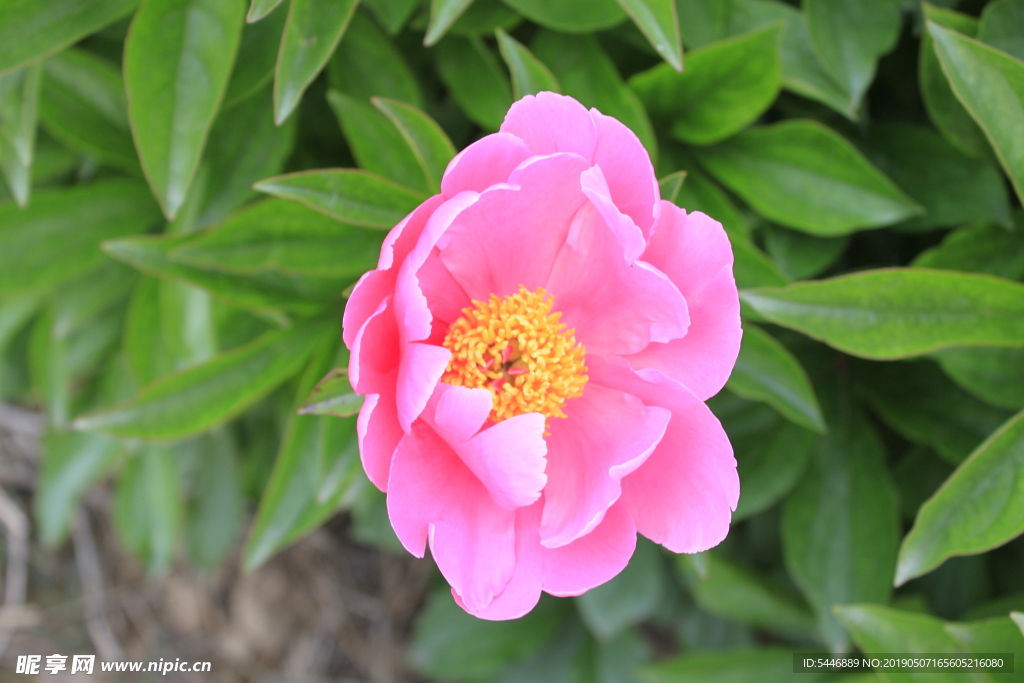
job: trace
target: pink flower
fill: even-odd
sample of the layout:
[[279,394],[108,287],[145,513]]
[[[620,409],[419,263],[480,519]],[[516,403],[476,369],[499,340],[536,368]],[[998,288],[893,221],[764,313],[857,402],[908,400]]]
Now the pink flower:
[[388,495],[389,516],[400,541],[413,555],[423,557],[427,542],[458,603],[469,612],[485,619],[513,619],[533,609],[542,590],[558,596],[578,595],[614,577],[628,564],[639,533],[675,552],[699,552],[725,538],[740,491],[735,461],[723,428],[703,402],[723,387],[737,358],[741,332],[731,248],[720,224],[702,213],[687,213],[661,198],[651,162],[636,136],[618,121],[558,94],[542,93],[513,104],[500,131],[469,146],[447,166],[440,194],[428,199],[389,233],[377,269],[366,274],[355,288],[344,314],[344,339],[351,351],[350,378],[357,393],[367,396],[357,424],[363,463],[370,480]]

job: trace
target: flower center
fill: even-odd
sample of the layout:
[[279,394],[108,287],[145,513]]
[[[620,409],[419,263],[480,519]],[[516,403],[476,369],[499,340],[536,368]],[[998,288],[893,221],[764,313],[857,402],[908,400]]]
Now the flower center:
[[536,412],[549,417],[566,417],[562,409],[567,400],[581,396],[586,383],[585,348],[575,341],[574,330],[559,322],[562,313],[551,313],[554,300],[542,287],[531,293],[521,284],[518,293],[503,297],[492,294],[488,302],[474,301],[451,326],[442,344],[453,353],[442,379],[445,383],[472,388],[487,388],[493,396],[492,421],[498,422],[520,414]]

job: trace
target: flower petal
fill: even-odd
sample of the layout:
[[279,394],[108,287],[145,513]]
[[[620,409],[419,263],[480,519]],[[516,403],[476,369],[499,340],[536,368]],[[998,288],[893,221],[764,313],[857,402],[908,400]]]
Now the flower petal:
[[485,137],[473,143],[453,158],[446,168],[441,184],[442,193],[445,197],[450,198],[463,191],[481,192],[492,185],[506,182],[514,169],[533,154],[523,141],[514,135],[499,132]]
[[506,115],[500,131],[520,138],[535,155],[548,155],[560,152],[568,152],[580,155],[588,161],[592,159],[597,143],[597,133],[589,111],[575,99],[550,92],[541,92],[534,96],[527,96],[514,103]]
[[635,368],[652,367],[683,383],[700,399],[705,400],[720,391],[730,375],[739,351],[741,335],[738,292],[732,270],[733,254],[728,238],[720,223],[699,212],[688,214],[669,202],[663,202],[662,215],[643,259],[667,274],[685,297],[689,311],[690,325],[685,337],[664,343],[655,343],[629,359]]
[[719,421],[704,404],[685,387],[656,370],[647,369],[634,372],[623,359],[601,358],[591,364],[591,375],[599,381],[634,394],[645,402],[671,409],[672,416],[663,438],[643,465],[622,480],[622,501],[628,509],[640,533],[675,552],[700,552],[716,545],[725,538],[739,495],[739,481],[731,445]]
[[492,293],[501,296],[515,293],[521,284],[532,290],[545,284],[556,257],[562,247],[574,216],[586,200],[580,189],[580,174],[589,167],[584,158],[571,154],[559,154],[534,159],[511,175],[508,186],[493,187],[481,194],[478,202],[463,212],[438,242],[442,262],[470,299],[486,301]]
[[585,346],[588,355],[619,355],[636,353],[653,341],[666,341],[680,337],[686,333],[688,322],[686,303],[676,286],[663,274],[641,261],[631,264],[624,261],[621,242],[591,202],[587,202],[576,215],[547,283],[547,291],[554,296],[554,309],[562,312],[561,321],[576,330],[576,339]]
[[[636,543],[636,528],[624,506],[618,503],[609,509],[601,522],[592,532],[568,545],[553,549],[543,547],[540,543],[538,528],[543,502],[539,501],[532,506],[518,510],[516,518],[516,564],[514,573],[503,591],[485,608],[471,612],[477,617],[490,620],[502,620],[518,618],[531,610],[538,602],[542,589],[551,594],[561,596],[578,595],[611,579],[623,570],[634,552]],[[466,608],[458,593],[453,590],[453,596],[460,605]]]
[[598,137],[597,145],[592,158],[593,163],[603,170],[615,205],[637,225],[645,237],[649,237],[661,210],[659,186],[649,154],[633,131],[616,119],[592,109],[591,114]]
[[544,416],[534,413],[523,414],[492,425],[482,430],[492,406],[492,397],[487,390],[441,384],[435,392],[424,416],[441,438],[445,440],[489,491],[497,504],[510,510],[529,505],[538,499],[547,480],[545,473],[547,445],[544,439],[545,421]]
[[527,96],[515,103],[509,111],[501,128],[501,132],[510,133],[522,139],[534,154],[551,154],[557,152],[571,152],[581,155],[593,164],[601,167],[607,179],[612,199],[617,207],[632,219],[646,237],[650,234],[658,215],[660,193],[650,156],[635,134],[622,123],[593,109],[588,111],[574,99],[549,92],[542,92],[535,96]]
[[632,395],[591,381],[586,385],[582,396],[566,403],[564,419],[551,418],[548,442],[548,483],[544,490],[545,503],[540,528],[541,543],[548,548],[563,546],[592,531],[608,509],[621,495],[620,480],[643,463],[661,439],[670,417],[669,411],[659,407],[649,407]]
[[400,443],[393,459],[387,500],[390,519],[397,535],[408,551],[422,558],[428,537],[432,554],[446,580],[457,590],[469,609],[478,610],[489,604],[506,586],[515,566],[514,513],[497,506],[486,489],[445,442],[428,426],[419,420]]
[[431,337],[433,330],[433,316],[419,282],[418,271],[431,254],[438,239],[463,210],[476,202],[480,195],[470,192],[463,192],[440,205],[429,218],[417,242],[400,266],[396,279],[394,301],[394,312],[400,344],[400,360],[396,398],[400,423],[407,432],[425,406],[442,375],[451,353],[443,347],[430,344],[415,344]]
[[366,396],[357,420],[357,432],[361,461],[369,479],[381,491],[387,492],[392,458],[396,449],[404,434],[398,421],[393,392],[389,394],[370,394]]

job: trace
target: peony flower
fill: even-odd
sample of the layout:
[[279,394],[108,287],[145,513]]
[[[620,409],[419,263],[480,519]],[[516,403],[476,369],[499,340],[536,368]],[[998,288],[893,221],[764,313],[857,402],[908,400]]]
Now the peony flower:
[[542,93],[514,103],[500,131],[471,144],[448,164],[439,194],[427,200],[391,231],[384,243],[377,269],[366,274],[353,290],[344,315],[344,340],[351,351],[350,378],[357,393],[367,396],[358,419],[359,448],[368,478],[384,492],[395,533],[409,552],[421,558],[427,546],[463,609],[485,619],[512,619],[532,610],[542,591],[559,596],[578,595],[614,577],[626,566],[635,548],[637,532],[675,552],[699,552],[718,544],[726,535],[740,492],[735,460],[723,428],[703,402],[723,387],[737,358],[741,331],[730,244],[719,222],[661,200],[650,158],[635,135],[618,121],[559,94]]

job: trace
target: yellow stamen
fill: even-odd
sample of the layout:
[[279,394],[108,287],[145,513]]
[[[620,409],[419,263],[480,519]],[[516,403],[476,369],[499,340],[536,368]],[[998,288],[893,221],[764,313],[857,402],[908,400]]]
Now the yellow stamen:
[[452,324],[442,344],[452,352],[452,357],[441,381],[458,386],[489,389],[493,397],[492,420],[498,422],[520,414],[537,412],[549,417],[566,417],[562,409],[567,400],[581,396],[587,380],[584,347],[576,342],[573,329],[560,322],[561,313],[551,313],[554,301],[542,287],[532,293],[521,285],[518,293],[503,297],[492,294],[488,302],[476,301],[462,311],[463,316]]

